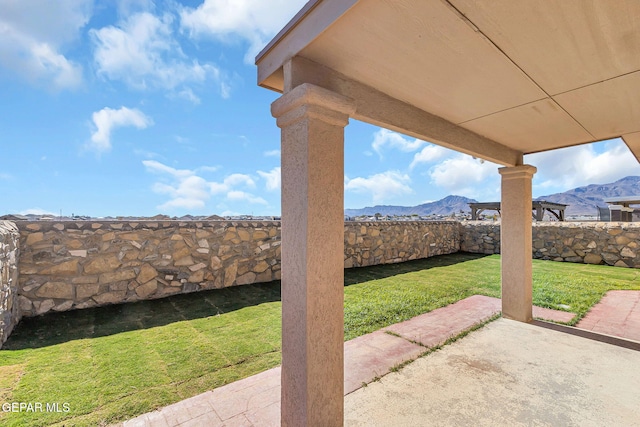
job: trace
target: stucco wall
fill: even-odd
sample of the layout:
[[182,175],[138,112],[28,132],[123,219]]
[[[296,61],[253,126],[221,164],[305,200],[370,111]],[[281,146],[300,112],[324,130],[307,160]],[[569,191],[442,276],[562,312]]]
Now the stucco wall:
[[[640,268],[640,224],[636,223],[606,222],[541,222],[533,224],[533,236],[532,249],[534,258],[548,260],[595,264],[605,264],[620,267],[629,267]],[[500,224],[478,221],[462,222],[460,228],[461,239],[460,246],[461,251],[492,254],[500,252]]]
[[[22,250],[20,258],[20,308],[26,317],[53,311],[61,311],[107,304],[157,298],[173,294],[280,279],[280,222],[232,221],[193,222],[165,221],[79,222],[20,222]],[[346,222],[345,227],[345,268],[399,262],[459,251],[458,223],[454,222],[376,222],[364,223]]]
[[18,269],[19,247],[19,234],[18,229],[12,222],[6,221],[0,221],[0,348],[20,319],[21,315],[17,301],[18,297],[18,284],[19,280]]

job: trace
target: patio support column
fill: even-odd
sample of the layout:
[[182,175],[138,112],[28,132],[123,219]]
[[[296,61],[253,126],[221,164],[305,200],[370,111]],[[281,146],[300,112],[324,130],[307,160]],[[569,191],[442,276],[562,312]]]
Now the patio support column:
[[532,217],[531,213],[532,199],[532,178],[536,171],[535,167],[528,165],[521,165],[513,167],[505,167],[498,169],[502,177],[501,190],[501,255],[502,315],[507,318],[524,322],[532,322]]
[[282,227],[282,356],[281,426],[342,426],[344,402],[344,342],[343,319],[344,263],[344,128],[356,106],[350,99],[313,85],[305,83],[293,88],[272,104],[271,111],[281,129]]

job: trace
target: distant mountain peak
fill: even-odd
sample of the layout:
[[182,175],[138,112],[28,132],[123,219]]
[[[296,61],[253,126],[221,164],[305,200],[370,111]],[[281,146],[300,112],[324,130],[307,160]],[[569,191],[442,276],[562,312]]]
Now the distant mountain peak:
[[461,210],[465,212],[469,210],[468,204],[477,201],[463,196],[450,195],[440,200],[426,203],[411,207],[387,205],[379,205],[357,209],[345,209],[345,215],[352,216],[372,216],[378,213],[382,215],[412,215],[416,214],[421,216],[436,215],[448,215],[459,212]]
[[597,206],[607,206],[606,199],[613,197],[618,197],[631,196],[640,194],[640,176],[628,176],[611,183],[599,184],[591,184],[575,188],[564,192],[538,197],[537,200],[544,200],[568,205],[565,212],[566,215],[597,215]]
[[[605,199],[612,197],[618,197],[640,195],[640,176],[628,176],[611,183],[599,184],[591,184],[575,188],[564,192],[539,197],[535,200],[544,200],[568,205],[565,212],[566,215],[597,215],[597,206],[606,206]],[[354,216],[372,216],[378,213],[382,215],[411,215],[416,214],[421,216],[436,215],[448,215],[462,211],[467,213],[470,209],[467,204],[477,202],[477,200],[457,195],[449,195],[437,201],[426,203],[411,207],[387,205],[379,205],[357,209],[345,209],[345,215]]]

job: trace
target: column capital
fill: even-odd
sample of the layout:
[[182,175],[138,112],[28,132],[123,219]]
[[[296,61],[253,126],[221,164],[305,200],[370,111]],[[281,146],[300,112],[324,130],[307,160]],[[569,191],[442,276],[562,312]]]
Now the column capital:
[[348,122],[349,116],[353,114],[356,108],[354,100],[323,88],[309,83],[305,83],[296,87],[283,95],[271,104],[271,115],[277,119],[277,125],[281,128],[308,117],[313,117],[334,125],[345,126]]
[[531,165],[517,165],[519,166],[507,167],[503,167],[498,169],[499,173],[502,175],[502,179],[523,178],[532,178],[535,173],[537,172],[537,168]]

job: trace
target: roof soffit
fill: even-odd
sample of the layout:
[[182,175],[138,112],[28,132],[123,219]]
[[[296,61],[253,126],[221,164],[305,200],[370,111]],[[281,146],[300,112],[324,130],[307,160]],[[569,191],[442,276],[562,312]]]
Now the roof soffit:
[[391,97],[376,89],[353,80],[325,66],[301,57],[295,57],[284,64],[284,73],[285,91],[289,91],[305,83],[310,83],[354,100],[356,104],[356,110],[351,116],[356,119],[438,144],[462,152],[500,164],[512,166],[522,163],[522,152],[504,145],[414,106]]
[[441,1],[369,0],[358,3],[322,34],[303,49],[300,55],[327,66],[356,81],[360,81],[393,97],[456,123],[461,122],[545,98],[546,94],[492,44],[482,37],[447,4]]
[[631,134],[623,135],[623,140],[639,162],[640,162],[640,132],[636,132]]
[[626,74],[640,69],[640,3],[636,0],[596,1],[576,0],[518,0],[495,0],[484,2],[473,0],[446,0],[468,19],[543,89],[550,95],[554,95]]
[[[504,147],[522,153],[538,152],[640,132],[640,3],[635,0],[598,1],[574,0],[548,0],[541,8],[539,0],[477,2],[472,0],[311,0],[304,15],[290,25],[257,58],[259,84],[280,91],[284,90],[283,64],[292,57],[302,56],[333,70],[347,79],[378,91],[389,98],[463,127]],[[403,132],[414,135],[422,132],[401,127]],[[449,140],[448,147],[457,149]]]

